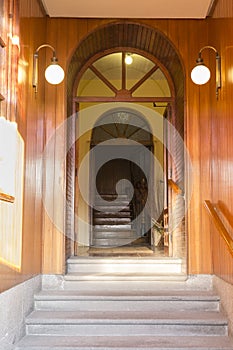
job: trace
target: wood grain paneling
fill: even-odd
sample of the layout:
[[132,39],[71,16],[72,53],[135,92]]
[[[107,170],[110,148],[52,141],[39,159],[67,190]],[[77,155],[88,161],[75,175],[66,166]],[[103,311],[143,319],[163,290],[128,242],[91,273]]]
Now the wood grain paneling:
[[[212,105],[211,111],[211,145],[210,154],[212,170],[212,177],[211,198],[213,203],[217,204],[228,219],[227,229],[233,238],[233,228],[231,219],[233,214],[233,188],[232,184],[233,172],[233,155],[232,151],[233,145],[233,121],[232,117],[233,99],[233,70],[232,72],[233,52],[232,40],[233,30],[232,19],[224,19],[218,19],[210,21],[209,31],[210,33],[210,44],[214,45],[219,51],[222,58],[222,88],[220,94],[218,103],[212,104],[214,96],[211,96],[210,104]],[[233,284],[233,267],[232,258],[228,252],[221,237],[219,235],[215,227],[211,223],[211,233],[213,248],[213,265],[214,273],[229,282]]]
[[[8,79],[7,88],[7,97],[5,101],[5,107],[1,112],[6,114],[10,120],[17,120],[18,128],[24,147],[24,167],[23,196],[21,206],[21,213],[18,219],[16,214],[7,229],[8,239],[11,238],[14,231],[18,234],[17,239],[22,239],[22,246],[19,245],[21,257],[21,261],[17,268],[3,263],[0,266],[1,291],[27,279],[36,274],[41,272],[42,218],[42,175],[43,171],[42,166],[42,155],[44,143],[44,89],[42,84],[41,89],[42,94],[35,99],[31,86],[32,68],[32,58],[35,47],[45,41],[45,23],[43,18],[32,20],[29,18],[25,20],[20,20],[18,9],[13,8],[19,1],[12,3],[11,12],[13,16],[11,29],[5,29],[14,34],[19,34],[20,40],[20,47],[7,48],[8,52],[8,57],[7,64],[4,68],[7,73],[7,68],[12,72],[7,75]],[[9,245],[7,240],[1,240],[1,248],[6,249]],[[17,167],[16,178],[20,181],[20,167]],[[1,206],[0,214],[5,216],[11,214],[4,211]],[[10,39],[6,44],[10,46]],[[6,16],[8,16],[8,11],[6,8]],[[40,62],[43,63],[43,55]],[[17,202],[21,199],[17,196]],[[22,223],[16,225],[15,222]],[[13,247],[11,252],[14,253]]]
[[19,3],[19,10],[21,18],[29,17],[27,18],[34,17],[43,17],[47,14],[46,13],[42,4],[42,1],[40,0],[20,0]]
[[212,16],[214,18],[232,18],[233,16],[233,4],[232,0],[217,0],[214,9]]

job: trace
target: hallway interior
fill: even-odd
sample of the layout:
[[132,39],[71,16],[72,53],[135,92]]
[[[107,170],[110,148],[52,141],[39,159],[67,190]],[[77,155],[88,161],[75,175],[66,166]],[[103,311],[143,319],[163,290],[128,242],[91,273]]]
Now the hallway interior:
[[[72,3],[80,13],[79,0],[0,0],[0,350],[233,350],[233,183],[233,4],[232,0],[174,0],[168,8],[168,17],[158,17],[157,0],[147,0],[148,8],[141,2],[150,17],[117,17],[114,10],[112,16],[90,17],[92,10],[100,10],[94,1],[84,0],[91,11],[87,17],[51,17],[44,3],[53,2],[55,11]],[[191,73],[197,59],[211,70],[209,83],[197,85],[191,80]],[[52,58],[65,72],[63,81],[57,85],[50,84],[43,75]],[[206,5],[203,17],[176,17],[176,2],[183,3],[182,9]],[[111,11],[113,5],[124,13],[138,11],[136,3],[102,1],[107,3],[105,9]],[[164,240],[157,246],[153,243],[158,222]],[[116,199],[116,194],[123,195],[115,204],[101,201],[106,195]],[[138,188],[142,198],[137,200]],[[165,6],[167,1],[159,0]]]

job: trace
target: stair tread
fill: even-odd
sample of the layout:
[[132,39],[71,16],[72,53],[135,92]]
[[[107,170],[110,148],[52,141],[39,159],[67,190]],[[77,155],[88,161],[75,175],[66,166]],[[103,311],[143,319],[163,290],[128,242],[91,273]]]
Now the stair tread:
[[94,216],[99,217],[99,216],[104,217],[106,216],[104,215],[111,216],[111,218],[114,214],[114,218],[116,216],[121,216],[119,217],[124,216],[122,217],[126,216],[129,217],[130,215],[130,210],[123,210],[125,211],[116,212],[114,213],[110,211],[111,212],[105,211],[106,212],[98,211],[94,211]]
[[[97,217],[99,218],[95,217],[94,220],[94,222],[102,222],[107,225],[109,225],[113,222],[117,224],[119,221],[119,223],[126,222],[126,223],[131,222],[131,218],[129,217],[125,217],[121,216],[123,217],[107,217],[109,218],[101,217]],[[109,221],[109,224],[108,223]]]
[[142,350],[145,349],[176,350],[196,349],[203,350],[233,350],[232,340],[228,337],[224,336],[184,336],[178,337],[170,336],[166,337],[154,336],[155,337],[147,336],[100,336],[94,336],[90,337],[82,336],[73,336],[69,337],[65,336],[49,336],[27,335],[17,344],[16,349],[25,349],[29,348],[31,350],[48,350],[52,347],[53,350],[59,349],[70,350],[87,349],[109,350],[114,349],[119,350],[138,349]]
[[166,281],[170,282],[173,281],[178,282],[187,280],[187,275],[182,273],[160,273],[155,274],[154,272],[150,273],[146,272],[142,273],[129,273],[131,274],[123,273],[90,273],[77,273],[73,272],[65,275],[64,278],[65,281],[92,281],[116,281],[114,282],[121,281]]
[[[107,234],[110,230],[110,232],[112,231],[117,233],[121,233],[123,230],[123,232],[127,231],[131,231],[131,227],[132,229],[131,223],[125,223],[121,222],[115,223],[117,222],[108,223],[94,222],[94,232],[92,233],[99,232],[104,232]],[[95,230],[97,229],[98,231]]]
[[128,239],[134,239],[134,241],[137,237],[134,233],[129,231],[130,232],[124,231],[125,232],[118,231],[120,232],[112,231],[114,232],[108,231],[101,231],[99,230],[94,232],[94,238],[92,239],[104,239],[108,238],[113,239],[117,239],[121,238]]
[[101,206],[105,206],[110,205],[115,206],[115,205],[119,206],[123,205],[129,207],[130,205],[130,201],[126,198],[102,198],[104,199],[99,199],[95,200],[94,204],[94,208]]
[[103,276],[110,277],[115,277],[116,279],[119,277],[125,277],[131,279],[129,278],[144,277],[148,277],[165,276],[169,277],[170,276],[181,276],[186,277],[186,275],[182,273],[177,272],[169,273],[163,273],[147,272],[129,272],[131,273],[123,272],[116,272],[111,272],[73,272],[67,273],[64,277],[65,280],[75,279],[75,277],[83,277],[87,276],[88,277],[92,276],[96,278],[105,277]]
[[96,290],[94,291],[90,290],[80,291],[63,291],[65,290],[57,291],[51,291],[42,291],[35,295],[35,300],[67,300],[65,299],[74,300],[85,299],[92,300],[97,298],[99,300],[103,298],[105,300],[155,300],[170,301],[168,300],[177,301],[219,301],[219,296],[213,293],[206,291],[197,292],[189,291],[173,291],[161,290],[157,291],[153,290],[145,291],[137,290],[131,291],[123,290],[113,291],[115,290],[107,291],[108,290],[100,291]]
[[94,209],[99,211],[102,212],[106,211],[109,212],[119,212],[123,211],[130,210],[129,206],[125,204],[115,203],[115,205],[110,202],[109,202],[108,206],[107,204],[103,205],[99,204],[100,205],[95,205]]
[[152,264],[163,264],[178,263],[182,263],[182,259],[180,258],[166,257],[150,257],[152,256],[144,257],[132,257],[134,258],[128,257],[91,257],[93,256],[87,257],[82,257],[72,256],[74,257],[70,257],[67,261],[68,264],[80,264],[85,263],[90,264],[94,264],[98,263],[110,265],[109,264],[145,264],[151,263]]
[[49,310],[44,311],[38,310],[32,312],[26,319],[26,324],[81,324],[85,323],[92,324],[128,324],[129,322],[132,324],[149,324],[152,322],[158,324],[166,324],[207,325],[211,324],[216,325],[227,325],[227,319],[223,314],[217,311],[190,311],[187,313],[186,311],[168,312],[160,312],[126,311],[53,311]]

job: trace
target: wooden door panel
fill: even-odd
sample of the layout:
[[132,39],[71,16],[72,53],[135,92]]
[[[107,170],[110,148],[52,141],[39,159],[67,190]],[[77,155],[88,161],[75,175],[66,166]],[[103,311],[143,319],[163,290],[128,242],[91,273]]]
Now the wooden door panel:
[[[97,191],[101,194],[116,194],[116,185],[120,180],[125,179],[131,181],[130,167],[130,163],[128,160],[122,159],[114,159],[105,163],[99,170],[96,177],[96,183]],[[125,193],[125,190],[123,182],[121,187],[120,190],[121,193]]]

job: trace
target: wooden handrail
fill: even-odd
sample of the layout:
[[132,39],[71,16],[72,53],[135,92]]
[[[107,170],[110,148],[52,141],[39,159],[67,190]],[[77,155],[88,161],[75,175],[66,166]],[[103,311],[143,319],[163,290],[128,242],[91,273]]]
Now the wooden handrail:
[[176,182],[175,183],[172,179],[168,179],[168,184],[176,194],[182,194],[182,189],[178,186]]
[[221,236],[225,242],[232,256],[233,256],[233,240],[228,232],[225,227],[222,221],[216,211],[214,206],[209,200],[205,200],[204,202],[205,204],[206,209],[207,209],[209,214],[213,220]]

